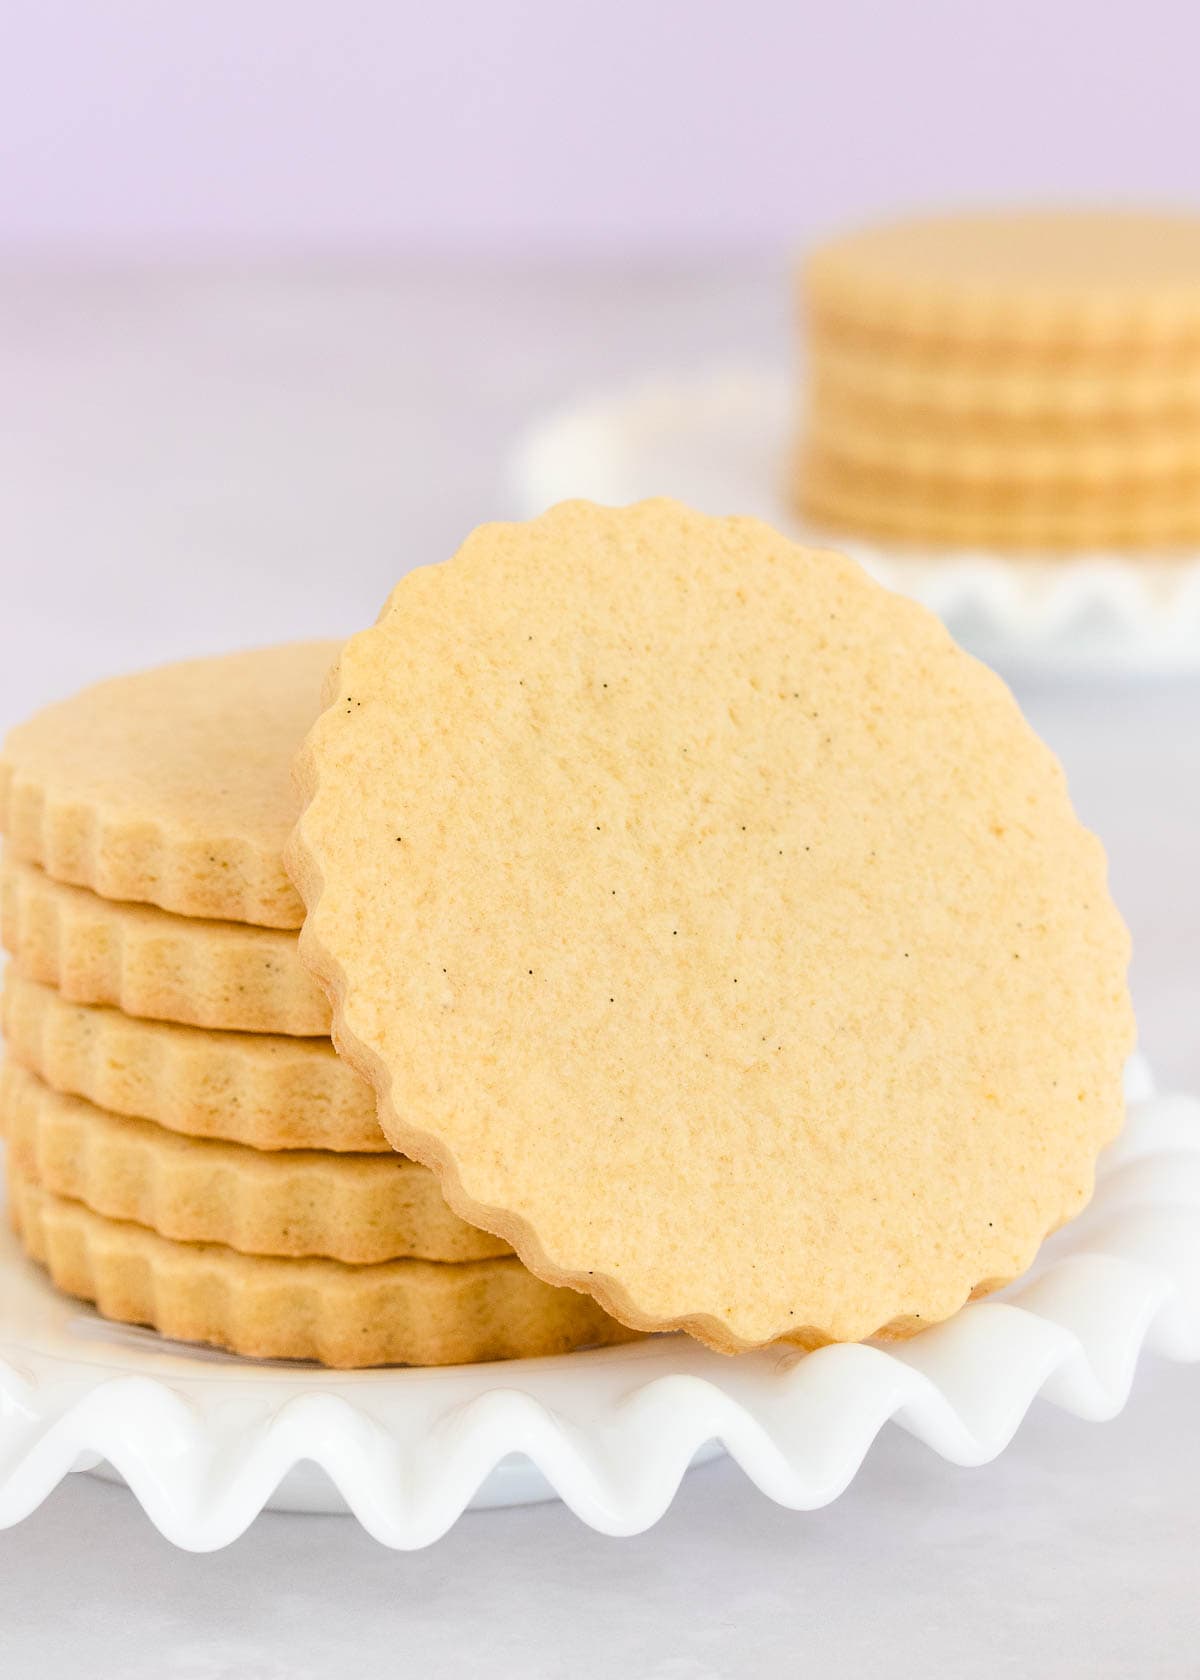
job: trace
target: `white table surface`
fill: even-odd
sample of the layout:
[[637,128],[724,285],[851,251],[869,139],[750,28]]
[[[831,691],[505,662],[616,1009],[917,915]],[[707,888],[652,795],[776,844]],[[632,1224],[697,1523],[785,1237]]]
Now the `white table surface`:
[[[238,1545],[211,1557],[177,1554],[155,1534],[125,1491],[75,1476],[31,1520],[0,1536],[0,1675],[269,1680],[354,1674],[702,1677],[745,1674],[1154,1677],[1200,1675],[1200,1372],[1146,1362],[1125,1415],[1107,1426],[1083,1425],[1039,1403],[1002,1459],[984,1470],[954,1470],[896,1430],[886,1429],[848,1495],[824,1512],[799,1516],[771,1507],[728,1462],[695,1471],[660,1527],[633,1541],[601,1540],[558,1506],[472,1515],[431,1551],[403,1557],[381,1550],[346,1519],[265,1516]],[[76,271],[9,261],[0,287],[0,725],[96,676],[193,652],[352,629],[371,619],[396,576],[413,563],[445,556],[478,520],[511,512],[501,473],[506,446],[524,420],[580,390],[724,356],[788,354],[784,265],[593,273],[394,263]],[[1163,1084],[1200,1091],[1200,681],[1021,686],[1026,711],[1064,759],[1081,814],[1108,842],[1115,891],[1133,930],[1141,1037]]]

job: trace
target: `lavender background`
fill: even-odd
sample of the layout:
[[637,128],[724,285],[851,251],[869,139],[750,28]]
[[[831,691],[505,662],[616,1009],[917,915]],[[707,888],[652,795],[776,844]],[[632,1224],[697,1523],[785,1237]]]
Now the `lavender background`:
[[153,0],[16,0],[7,10],[0,86],[0,241],[124,249],[253,246],[481,248],[499,252],[711,250],[791,242],[818,228],[906,205],[1001,197],[1196,198],[1200,179],[1194,123],[1198,11],[1186,0],[1100,6],[1084,0],[825,0],[607,0],[409,0],[210,0],[196,7]]

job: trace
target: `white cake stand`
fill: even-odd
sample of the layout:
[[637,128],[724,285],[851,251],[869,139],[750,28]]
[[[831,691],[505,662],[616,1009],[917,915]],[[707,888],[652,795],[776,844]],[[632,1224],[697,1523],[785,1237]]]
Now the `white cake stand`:
[[111,1325],[54,1290],[6,1230],[0,1240],[0,1527],[32,1513],[68,1472],[100,1468],[126,1482],[159,1530],[180,1547],[207,1551],[234,1541],[263,1508],[351,1512],[380,1542],[399,1549],[425,1546],[447,1531],[466,1508],[561,1497],[585,1523],[612,1536],[641,1533],[664,1513],[689,1465],[724,1448],[769,1498],[799,1511],[825,1505],[848,1486],[880,1428],[891,1419],[955,1464],[982,1465],[1004,1449],[1037,1394],[1084,1418],[1109,1419],[1122,1408],[1144,1346],[1178,1360],[1200,1359],[1200,1102],[1152,1093],[1145,1069],[1132,1067],[1126,1130],[1102,1160],[1097,1194],[1086,1212],[1047,1243],[1032,1272],[1006,1291],[903,1344],[829,1347],[808,1355],[778,1349],[728,1360],[678,1335],[556,1358],[435,1370],[400,1369],[339,1373],[308,1365],[246,1361],[172,1344],[152,1334]]

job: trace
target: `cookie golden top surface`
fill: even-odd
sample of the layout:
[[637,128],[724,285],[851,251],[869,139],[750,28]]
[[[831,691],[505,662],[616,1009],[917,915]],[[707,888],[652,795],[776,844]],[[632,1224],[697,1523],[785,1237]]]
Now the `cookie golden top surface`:
[[1169,213],[1046,210],[951,215],[879,225],[832,241],[815,252],[806,267],[809,296],[816,309],[870,327],[940,337],[973,330],[1005,336],[1087,341],[1141,334],[1193,336],[1200,331],[1200,217]]
[[1061,771],[997,678],[958,650],[931,615],[876,586],[842,556],[796,547],[754,520],[706,518],[664,500],[617,511],[568,503],[530,524],[481,527],[451,562],[406,576],[376,626],[349,642],[299,766],[307,803],[289,857],[309,909],[301,951],[331,992],[338,1046],[378,1087],[381,1124],[398,1149],[437,1168],[455,1211],[506,1238],[540,1276],[587,1290],[622,1320],[641,1328],[684,1327],[721,1348],[852,1338],[949,1315],[976,1285],[1021,1271],[1041,1238],[1087,1198],[1095,1155],[1120,1125],[1122,1065],[1131,1041],[1126,933],[1107,895],[1102,847],[1074,819]]
[[10,732],[0,756],[0,820],[10,855],[40,864],[49,875],[112,898],[151,903],[183,915],[234,920],[272,927],[298,927],[304,911],[282,865],[281,852],[297,810],[290,769],[297,746],[319,710],[322,681],[338,649],[335,642],[311,642],[180,663],[102,682],[44,710]]

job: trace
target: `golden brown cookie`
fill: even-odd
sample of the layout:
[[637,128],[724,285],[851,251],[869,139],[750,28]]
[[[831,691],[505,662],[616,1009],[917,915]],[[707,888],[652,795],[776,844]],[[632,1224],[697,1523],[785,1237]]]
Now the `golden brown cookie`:
[[1200,349],[1200,217],[1183,213],[1084,211],[1005,211],[941,216],[876,225],[828,242],[812,254],[804,271],[807,306],[824,342],[851,346],[954,347],[962,354],[1084,361],[1094,367],[1124,359],[1169,358]]
[[119,1114],[143,1117],[182,1134],[223,1139],[262,1150],[313,1149],[351,1152],[392,1152],[377,1123],[374,1092],[334,1051],[330,1039],[212,1030],[129,1016],[112,1007],[73,1003],[53,988],[22,977],[9,968],[0,1005],[0,1016],[9,1053],[57,1091],[80,1096]]
[[823,408],[815,412],[809,434],[812,450],[831,456],[853,470],[885,474],[944,487],[983,502],[1028,495],[1053,498],[1053,507],[1066,510],[1082,500],[1101,508],[1158,497],[1174,506],[1200,503],[1200,426],[1182,427],[1169,415],[1162,425],[1084,434],[989,435],[987,428],[903,423],[887,412],[849,417]]
[[1195,422],[1200,413],[1200,346],[1192,356],[1153,361],[1145,369],[1119,364],[1095,370],[1070,364],[1037,369],[1001,357],[982,362],[972,357],[934,356],[919,350],[905,354],[902,348],[857,350],[816,342],[808,359],[809,387],[820,409],[846,415],[889,416],[898,427],[917,419],[949,428],[966,424],[993,432],[1010,430],[1023,436],[1034,430],[1050,436],[1085,435],[1099,431]]
[[1043,1237],[1087,1201],[1096,1155],[1122,1122],[1122,1066],[1132,1042],[1127,934],[1108,896],[1102,847],[1074,818],[1061,770],[998,678],[961,652],[927,611],[878,587],[842,556],[796,547],[753,519],[711,519],[664,500],[619,510],[569,503],[528,524],[481,527],[451,561],[404,577],[376,625],[349,642],[298,765],[305,806],[288,858],[308,910],[301,951],[333,998],[335,1043],[378,1089],[382,1127],[399,1150],[434,1167],[457,1213],[505,1238],[542,1278],[588,1290],[612,1313],[639,1329],[684,1328],[721,1349],[858,1338],[944,1319],[977,1288],[1023,1271]]
[[10,732],[0,755],[0,824],[10,856],[40,865],[50,876],[114,899],[148,902],[182,915],[231,920],[279,928],[298,928],[303,912],[281,863],[281,850],[296,813],[289,768],[296,746],[319,709],[322,680],[337,650],[335,642],[311,642],[184,662],[102,682],[46,709]]
[[5,857],[0,864],[0,935],[21,976],[55,987],[71,1001],[112,1005],[130,1014],[210,1028],[304,1036],[329,1035],[330,1018],[326,999],[299,961],[296,933],[237,923],[185,918],[150,906],[113,901],[51,879],[35,866]]
[[451,1265],[407,1259],[357,1267],[326,1259],[283,1259],[244,1255],[222,1245],[174,1242],[136,1224],[107,1219],[74,1201],[53,1195],[10,1164],[8,1175],[12,1216],[29,1255],[47,1268],[59,1289],[93,1302],[105,1317],[150,1326],[177,1340],[206,1343],[252,1357],[311,1359],[339,1369],[392,1364],[443,1365],[547,1355],[630,1339],[628,1330],[603,1314],[585,1294],[549,1288],[509,1257]]
[[145,1120],[113,1114],[82,1099],[56,1092],[27,1070],[12,1062],[0,1066],[0,1128],[17,1168],[57,1195],[69,1197],[108,1217],[133,1221],[176,1240],[221,1243],[245,1253],[286,1257],[320,1256],[360,1265],[405,1257],[455,1263],[509,1253],[503,1241],[463,1223],[448,1209],[429,1170],[394,1154],[352,1155],[311,1150],[259,1151],[234,1143],[181,1136]]
[[1124,484],[1089,488],[1074,484],[987,487],[965,480],[867,467],[813,447],[799,453],[794,481],[796,507],[810,529],[926,548],[976,548],[1004,553],[1145,553],[1164,557],[1193,554],[1200,541],[1200,477],[1144,488]]

